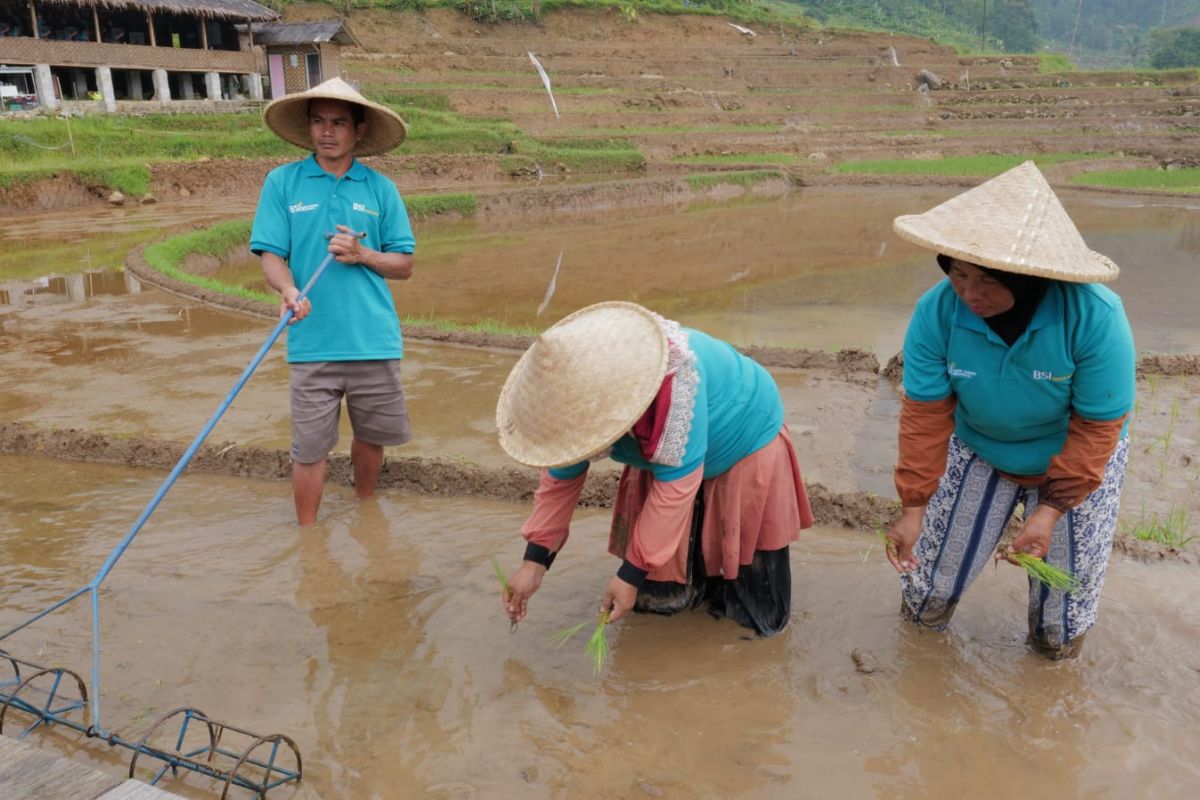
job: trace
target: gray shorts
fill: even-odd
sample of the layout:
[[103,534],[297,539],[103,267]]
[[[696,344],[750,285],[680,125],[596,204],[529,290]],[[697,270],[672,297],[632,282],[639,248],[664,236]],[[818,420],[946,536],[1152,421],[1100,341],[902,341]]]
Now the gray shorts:
[[404,444],[412,438],[405,397],[402,389],[400,360],[385,360],[291,363],[292,458],[296,463],[307,464],[323,461],[337,443],[341,400],[345,396],[354,438],[367,444],[389,446]]

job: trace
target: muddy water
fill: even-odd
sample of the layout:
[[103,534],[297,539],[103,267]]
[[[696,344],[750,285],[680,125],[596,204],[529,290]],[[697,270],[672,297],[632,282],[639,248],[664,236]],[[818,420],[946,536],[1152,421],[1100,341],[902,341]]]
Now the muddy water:
[[[73,302],[67,294],[24,305],[19,311],[0,318],[0,415],[6,420],[59,428],[76,428],[116,436],[144,436],[172,441],[190,441],[214,411],[271,329],[268,321],[231,316],[150,290],[133,294],[98,294]],[[494,428],[495,400],[519,353],[407,342],[403,372],[415,440],[394,452],[489,465],[511,464],[498,445]],[[845,383],[821,372],[775,371],[785,398],[789,425],[812,480],[839,487],[887,492],[888,484],[864,465],[890,463],[893,434],[871,445],[856,467],[848,449],[874,394],[887,388]],[[245,387],[211,436],[212,441],[286,449],[290,441],[287,368],[280,343]],[[343,418],[338,452],[348,452],[351,435],[347,419]]]
[[[894,216],[923,211],[949,197],[955,190],[858,188],[798,191],[783,199],[720,204],[699,203],[678,213],[632,214],[626,211],[601,214],[602,220],[512,221],[426,225],[419,230],[418,276],[395,289],[398,306],[406,315],[448,318],[466,323],[491,318],[507,325],[543,327],[576,308],[605,299],[631,299],[734,342],[822,349],[861,348],[878,353],[883,361],[898,350],[915,299],[942,276],[929,256],[891,233]],[[1125,270],[1115,287],[1125,300],[1140,349],[1157,352],[1194,352],[1200,349],[1200,318],[1191,305],[1200,292],[1200,278],[1192,268],[1200,245],[1200,206],[1065,192],[1065,203],[1091,246],[1113,258]],[[260,278],[256,259],[226,264],[220,276],[234,284],[252,284]]]
[[[513,505],[386,494],[360,505],[343,489],[331,489],[328,519],[311,531],[292,527],[286,485],[185,475],[112,573],[102,597],[104,725],[137,736],[164,711],[184,703],[260,732],[288,732],[305,757],[305,782],[271,797],[326,798],[886,797],[1185,797],[1196,783],[1200,741],[1184,733],[1200,725],[1200,695],[1192,691],[1200,665],[1200,588],[1189,565],[1112,562],[1102,616],[1078,662],[1053,664],[1027,653],[1023,644],[1025,580],[1011,567],[988,570],[963,602],[948,634],[917,633],[896,620],[897,583],[869,535],[833,530],[811,531],[792,551],[795,586],[792,624],[784,634],[766,641],[749,641],[735,625],[695,612],[672,618],[634,616],[610,632],[611,659],[596,678],[578,640],[557,651],[544,641],[556,628],[588,618],[615,563],[603,551],[605,512],[579,512],[572,539],[515,635],[501,616],[487,556],[495,552],[510,570],[521,552],[517,531],[526,509]],[[162,480],[159,474],[0,456],[0,626],[6,627],[86,581]],[[13,651],[87,670],[90,649],[85,609],[72,606],[4,642]],[[37,734],[43,745],[119,775],[125,763],[106,746],[71,736]],[[190,788],[169,787],[201,797],[195,777]]]

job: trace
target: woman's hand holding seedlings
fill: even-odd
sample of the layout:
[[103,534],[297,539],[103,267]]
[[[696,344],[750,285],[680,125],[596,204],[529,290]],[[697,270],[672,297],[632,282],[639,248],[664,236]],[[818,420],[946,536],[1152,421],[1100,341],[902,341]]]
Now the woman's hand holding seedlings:
[[913,571],[919,565],[913,551],[921,531],[925,510],[924,506],[903,507],[899,519],[891,526],[886,535],[890,545],[886,553],[888,559],[899,574]]
[[547,567],[531,561],[524,561],[519,569],[508,578],[508,595],[502,598],[506,612],[511,622],[516,623],[520,622],[527,613],[527,605],[530,597],[539,589]]
[[1048,555],[1055,525],[1062,514],[1058,509],[1042,504],[1036,509],[1025,522],[1020,533],[1012,542],[1012,550],[1016,552],[1022,552],[1034,557],[1043,559]]
[[600,606],[601,611],[610,610],[609,622],[617,621],[633,608],[637,595],[637,588],[618,577],[614,576],[610,581],[602,598]]

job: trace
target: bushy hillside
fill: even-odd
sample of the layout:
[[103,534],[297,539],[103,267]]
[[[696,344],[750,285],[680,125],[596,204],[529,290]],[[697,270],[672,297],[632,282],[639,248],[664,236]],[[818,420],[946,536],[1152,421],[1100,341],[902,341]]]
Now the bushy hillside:
[[1196,25],[1200,18],[1200,0],[979,0],[794,0],[807,14],[829,25],[860,25],[935,38],[943,42],[973,49],[1000,49],[1012,52],[1028,52],[1040,49],[1067,52],[1083,63],[1094,65],[1148,65],[1157,47],[1161,48],[1162,35],[1154,35],[1154,30]]

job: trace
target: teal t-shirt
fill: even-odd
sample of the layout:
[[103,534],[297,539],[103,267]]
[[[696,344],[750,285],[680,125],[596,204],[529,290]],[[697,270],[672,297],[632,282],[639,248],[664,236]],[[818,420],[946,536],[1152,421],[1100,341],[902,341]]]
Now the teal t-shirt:
[[[265,180],[249,240],[252,253],[271,252],[287,261],[297,287],[303,287],[329,252],[326,234],[336,232],[337,223],[366,234],[362,244],[380,252],[413,253],[415,242],[406,209],[393,181],[356,160],[340,179],[324,171],[313,156],[272,169]],[[287,329],[288,362],[377,360],[403,358],[401,331],[392,295],[385,279],[369,268],[332,261],[309,294],[312,313]]]
[[919,299],[904,342],[903,386],[907,396],[918,401],[937,401],[953,395],[957,398],[955,433],[982,458],[996,468],[1014,475],[1044,474],[1052,457],[1062,451],[1072,410],[1088,420],[1114,420],[1130,412],[1134,405],[1136,356],[1132,334],[1119,297],[1103,285],[1053,282],[1034,314],[1026,331],[1010,347],[958,298],[948,280],[941,281]]
[[[738,352],[729,344],[692,329],[684,329],[688,335],[688,346],[695,355],[699,377],[692,420],[682,465],[674,467],[651,463],[643,458],[638,442],[632,435],[625,435],[613,445],[610,455],[615,461],[652,472],[657,480],[670,481],[689,475],[703,464],[703,479],[710,479],[726,472],[739,461],[770,443],[780,432],[784,419],[784,409],[781,397],[773,378],[761,365]],[[550,471],[551,476],[560,479],[575,477],[587,469],[588,461]]]

